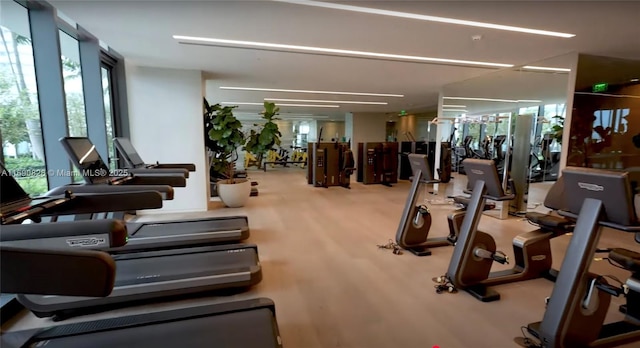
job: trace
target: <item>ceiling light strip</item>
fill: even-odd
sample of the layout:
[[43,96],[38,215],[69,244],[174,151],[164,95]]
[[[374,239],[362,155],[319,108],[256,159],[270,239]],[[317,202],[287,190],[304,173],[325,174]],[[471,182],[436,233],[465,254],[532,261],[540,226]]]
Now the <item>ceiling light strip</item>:
[[512,64],[452,59],[405,55],[393,54],[363,51],[349,50],[308,46],[281,44],[261,42],[222,39],[190,36],[174,35],[173,38],[180,41],[182,40],[196,42],[222,44],[247,46],[251,46],[265,48],[284,49],[324,53],[331,53],[336,54],[377,58],[395,59],[398,60],[423,62],[480,66],[499,68],[513,67]]
[[543,102],[540,100],[520,100],[498,99],[491,98],[469,97],[443,97],[443,99],[454,100],[461,100],[482,101],[496,102],[515,103],[534,103]]
[[575,92],[575,94],[584,95],[602,96],[604,97],[623,98],[627,98],[640,99],[640,96],[636,95],[613,94],[603,93],[582,92],[581,92]]
[[303,99],[293,99],[271,98],[264,98],[264,100],[273,101],[296,102],[302,102],[321,103],[325,103],[348,104],[352,104],[375,105],[388,105],[388,102],[381,102],[359,101],[355,101],[333,100],[325,100]]
[[395,11],[349,5],[315,1],[297,0],[273,0],[280,2],[325,8],[387,16],[397,17],[411,19],[435,22],[485,28],[539,35],[567,38],[575,37],[575,34],[536,29],[497,24],[450,18]]
[[392,97],[404,97],[404,95],[398,94],[381,94],[377,93],[355,92],[331,91],[306,90],[286,89],[261,88],[247,87],[237,87],[223,86],[219,89],[228,90],[233,90],[256,91],[278,92],[295,93],[300,93],[323,94],[348,95],[365,96]]
[[450,104],[452,105],[448,105],[444,104],[446,105],[442,105],[442,107],[457,108],[466,108],[466,105],[456,105]]
[[[274,103],[278,106],[285,106],[306,107],[313,107],[334,108],[338,108],[341,106],[337,105],[332,105],[310,104],[288,104]],[[264,104],[265,103],[249,102],[222,102],[219,104],[228,105],[256,105],[263,106]]]
[[568,68],[544,67],[542,66],[523,66],[523,69],[535,70],[548,71],[565,72],[569,72],[572,70]]

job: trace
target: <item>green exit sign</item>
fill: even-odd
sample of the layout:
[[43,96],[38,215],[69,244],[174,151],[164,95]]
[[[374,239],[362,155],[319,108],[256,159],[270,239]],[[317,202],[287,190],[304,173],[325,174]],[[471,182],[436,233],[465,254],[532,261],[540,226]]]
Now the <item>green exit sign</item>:
[[401,110],[399,114],[399,116],[406,116],[407,114],[408,113],[404,110]]
[[608,87],[608,84],[606,83],[597,83],[599,84],[594,84],[593,87],[592,91],[595,92],[602,92],[607,91]]

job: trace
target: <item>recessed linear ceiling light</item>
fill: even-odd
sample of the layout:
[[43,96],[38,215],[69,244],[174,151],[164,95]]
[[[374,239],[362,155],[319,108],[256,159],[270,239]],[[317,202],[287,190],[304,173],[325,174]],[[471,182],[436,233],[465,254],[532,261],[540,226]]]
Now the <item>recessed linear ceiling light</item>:
[[366,96],[391,97],[404,97],[404,95],[396,94],[380,94],[376,93],[354,92],[328,91],[305,90],[285,89],[258,88],[248,87],[233,87],[223,86],[219,89],[228,90],[234,90],[257,91],[279,92],[296,93],[301,93],[324,94],[349,95]]
[[357,56],[370,58],[391,59],[406,61],[463,65],[474,66],[482,66],[499,68],[504,67],[514,67],[510,64],[463,60],[416,56],[392,54],[373,52],[349,50],[308,46],[304,46],[284,44],[222,39],[174,35],[173,38],[179,41],[186,41],[216,44],[221,44],[247,46],[252,46],[262,48],[268,48],[281,50],[285,49],[312,52],[327,53],[339,55]]
[[[276,103],[277,106],[284,106],[305,107],[314,107],[333,108],[337,108],[341,106],[337,105],[323,105],[301,104],[284,104]],[[265,104],[263,103],[247,102],[222,102],[219,104],[230,105],[259,105],[261,106]]]
[[319,100],[307,99],[309,100],[301,99],[291,99],[271,98],[264,98],[264,100],[273,101],[296,102],[301,102],[324,103],[347,104],[352,104],[375,105],[388,105],[388,102],[377,102],[359,101],[355,101],[333,100]]
[[464,113],[468,112],[468,110],[460,109],[451,109],[447,110],[443,110],[443,112],[460,112]]
[[543,67],[541,66],[523,66],[523,69],[535,70],[548,71],[565,72],[569,72],[572,70],[568,68]]
[[575,92],[575,94],[586,95],[602,96],[606,97],[621,98],[627,98],[640,99],[640,96],[634,95],[613,94],[603,93],[582,92],[581,92]]
[[305,121],[317,119],[329,119],[329,117],[327,116],[321,116],[305,117],[295,116],[291,116],[289,117],[282,117],[283,119],[292,120],[298,120]]
[[487,98],[467,97],[443,97],[443,99],[458,100],[463,100],[482,101],[497,102],[516,103],[520,103],[518,102],[527,103],[532,103],[543,102],[540,100],[519,100],[499,99]]
[[463,105],[442,105],[442,107],[455,108],[464,108],[467,106]]
[[636,78],[634,78],[629,81],[631,82],[639,82],[640,80],[640,79]]
[[543,30],[504,25],[482,22],[473,21],[450,18],[425,15],[403,12],[356,6],[331,3],[314,1],[298,0],[273,0],[275,1],[302,5],[327,8],[341,10],[364,13],[412,19],[435,22],[469,26],[516,32],[565,38],[573,38],[575,34],[566,33]]

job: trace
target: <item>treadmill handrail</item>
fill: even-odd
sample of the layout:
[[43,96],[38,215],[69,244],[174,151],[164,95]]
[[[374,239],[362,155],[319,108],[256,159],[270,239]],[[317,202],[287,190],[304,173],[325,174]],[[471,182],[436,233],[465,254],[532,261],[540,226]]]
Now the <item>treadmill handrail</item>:
[[[110,219],[108,220],[92,220],[69,222],[60,222],[31,224],[3,225],[0,237],[0,245],[5,246],[18,246],[26,248],[49,249],[47,248],[94,249],[100,247],[119,247],[125,245],[127,241],[127,229],[125,223],[120,220]],[[44,245],[41,247],[38,241],[42,241]],[[56,244],[55,239],[59,239]]]

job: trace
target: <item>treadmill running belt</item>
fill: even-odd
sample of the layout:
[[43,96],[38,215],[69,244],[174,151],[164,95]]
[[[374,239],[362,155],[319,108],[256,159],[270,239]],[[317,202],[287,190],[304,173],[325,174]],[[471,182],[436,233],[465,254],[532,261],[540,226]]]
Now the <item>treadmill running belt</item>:
[[221,252],[176,255],[172,257],[156,257],[124,260],[120,261],[116,258],[117,267],[115,284],[116,288],[144,283],[148,284],[175,280],[202,277],[209,275],[217,275],[224,274],[230,271],[247,272],[249,265],[256,264],[256,254],[245,248],[245,251],[233,253]]
[[103,347],[107,348],[118,347],[195,347],[236,347],[281,348],[282,344],[276,319],[275,304],[269,298],[255,298],[251,299],[179,308],[171,310],[132,315],[17,331],[3,332],[0,336],[0,346],[8,348],[41,347]]
[[29,347],[66,348],[84,348],[89,346],[93,348],[103,347],[107,348],[120,347],[188,347],[192,348],[207,347],[243,348],[247,347],[258,348],[266,348],[279,347],[276,336],[274,336],[273,315],[268,308],[175,321],[171,321],[150,325],[129,327],[114,331],[110,330],[44,340],[33,342]]
[[48,316],[60,311],[65,311],[177,295],[183,295],[214,290],[250,286],[255,284],[261,280],[261,271],[257,251],[255,247],[232,248],[224,250],[210,246],[209,248],[191,248],[175,250],[129,254],[115,257],[116,265],[116,275],[115,286],[110,296],[102,298],[63,296],[19,295],[20,302],[38,316]]
[[[136,238],[154,237],[166,235],[174,235],[178,236],[186,234],[198,234],[210,232],[218,232],[218,234],[231,233],[238,235],[245,230],[248,230],[248,224],[246,218],[235,218],[233,219],[212,220],[192,221],[164,222],[145,223],[141,225],[139,229],[134,232],[131,237]],[[136,222],[131,225],[136,226]]]
[[244,215],[211,219],[185,220],[135,223],[127,223],[130,236],[129,242],[125,246],[110,251],[116,254],[142,250],[149,250],[190,246],[218,244],[238,242],[249,238],[249,231],[248,220]]

